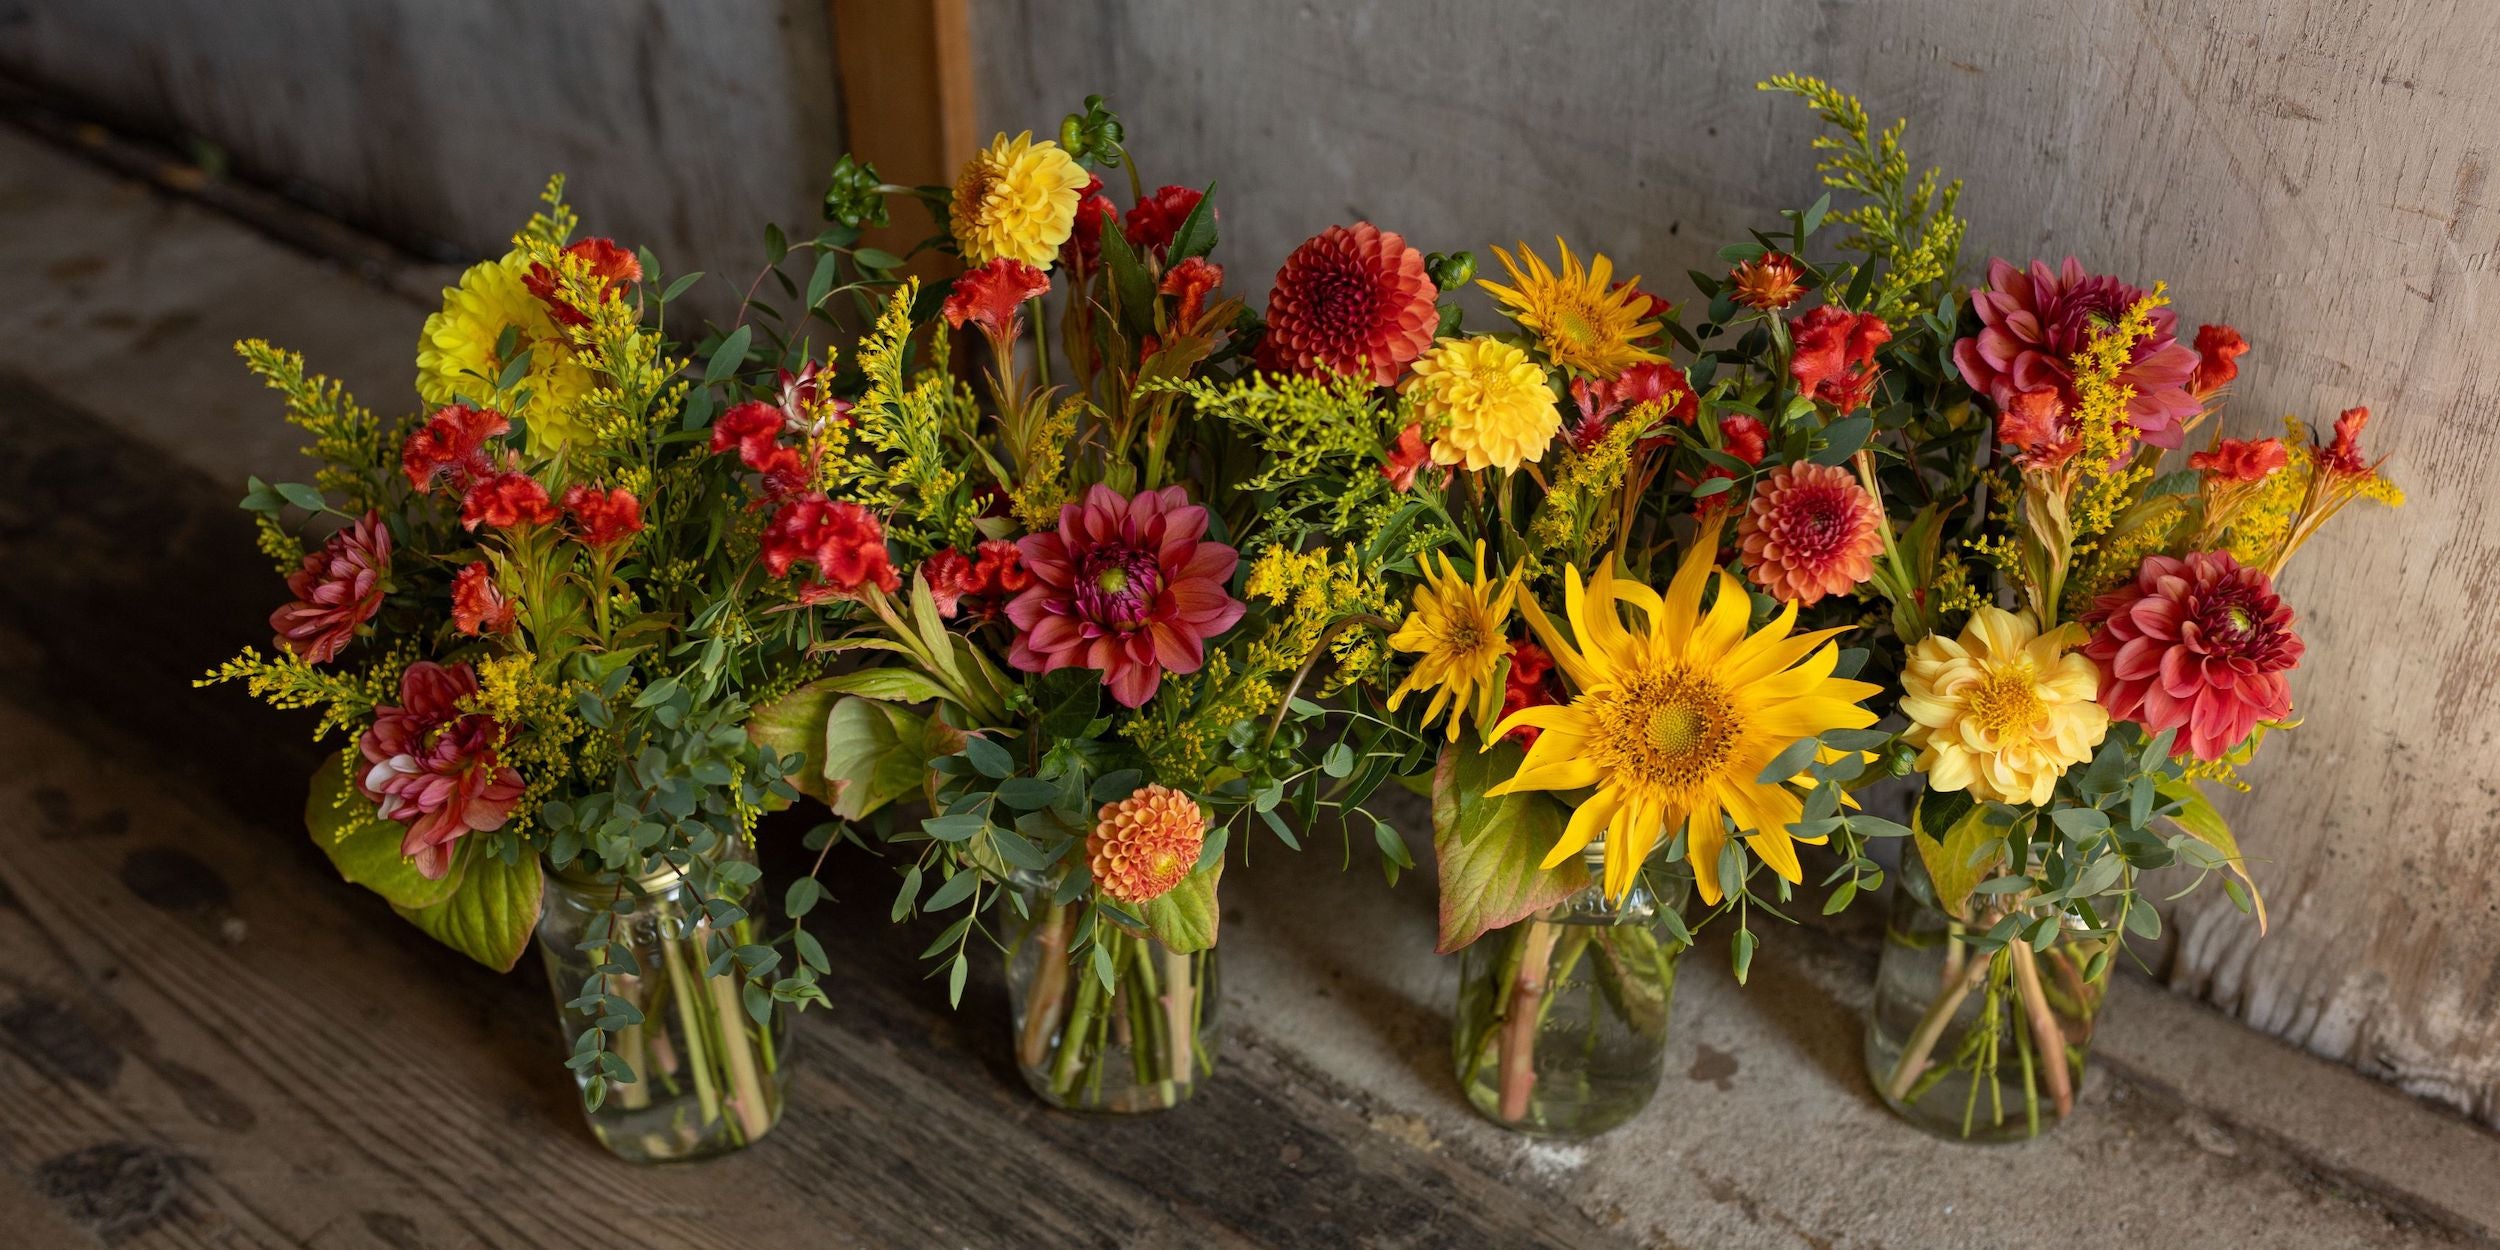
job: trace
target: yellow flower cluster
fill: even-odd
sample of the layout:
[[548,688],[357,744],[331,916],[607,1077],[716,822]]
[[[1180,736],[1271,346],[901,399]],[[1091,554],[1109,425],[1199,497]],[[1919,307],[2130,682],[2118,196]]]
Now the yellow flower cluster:
[[1058,511],[1074,496],[1069,484],[1065,450],[1075,442],[1078,417],[1087,407],[1083,396],[1069,396],[1040,419],[1010,492],[1011,509],[1017,522],[1028,531],[1044,529],[1056,523]]
[[278,709],[322,709],[313,737],[318,740],[334,732],[353,734],[363,730],[377,704],[396,703],[400,674],[414,658],[413,648],[403,644],[362,670],[314,665],[284,651],[267,658],[250,646],[193,682],[195,688],[242,680],[248,693]]
[[1865,309],[1882,313],[1895,324],[1926,311],[1942,294],[1956,267],[1968,224],[1956,214],[1961,181],[1940,182],[1940,171],[1931,167],[1913,186],[1909,180],[1909,161],[1901,143],[1907,119],[1898,120],[1879,135],[1872,132],[1868,113],[1858,99],[1811,75],[1781,74],[1757,84],[1757,89],[1796,95],[1838,134],[1817,136],[1811,145],[1823,155],[1816,166],[1826,186],[1866,196],[1867,203],[1832,215],[1857,231],[1840,245],[1884,263]]
[[533,428],[547,427],[555,439],[553,447],[582,437],[606,446],[622,447],[672,431],[691,383],[679,377],[688,362],[663,353],[661,336],[643,330],[639,306],[613,295],[587,258],[564,252],[561,237],[544,237],[532,229],[514,240],[522,272],[543,266],[552,276],[557,297],[573,308],[585,311],[587,324],[559,328],[574,359],[591,383],[566,407],[534,409]]
[[[528,268],[518,252],[472,266],[456,286],[444,289],[444,307],[427,318],[421,333],[417,362],[419,395],[431,406],[463,401],[476,406],[506,407],[529,421],[533,439],[556,449],[577,433],[571,418],[595,382],[544,304],[528,291],[523,281]],[[527,404],[515,404],[496,387],[507,366],[524,356],[530,361],[516,391],[529,391]]]
[[1625,478],[1633,445],[1658,417],[1662,404],[1647,400],[1615,423],[1600,442],[1586,453],[1567,451],[1531,527],[1532,550],[1540,556],[1565,551],[1566,563],[1585,564],[1611,539],[1617,519],[1615,512],[1605,506]]
[[[1252,673],[1286,674],[1302,666],[1331,624],[1349,614],[1385,611],[1385,586],[1366,575],[1352,545],[1335,554],[1324,548],[1301,553],[1272,545],[1254,562],[1244,585],[1245,596],[1280,607],[1284,613],[1250,648],[1245,662]],[[1380,664],[1379,647],[1367,630],[1342,630],[1329,646],[1336,663],[1318,693],[1330,693],[1366,676]]]
[[505,727],[505,738],[497,745],[502,761],[517,769],[524,779],[525,791],[514,807],[503,832],[516,837],[527,832],[540,805],[573,777],[603,778],[616,750],[613,730],[595,751],[582,745],[591,730],[574,714],[577,699],[589,686],[561,681],[542,671],[536,656],[523,649],[483,660],[477,666],[479,688],[464,709],[489,715]]
[[302,453],[322,463],[313,483],[324,492],[342,497],[341,510],[356,514],[380,504],[380,483],[396,475],[397,431],[389,428],[349,395],[340,381],[306,372],[301,354],[279,350],[262,339],[247,339],[235,346],[249,370],[282,395],[284,419],[313,435]]

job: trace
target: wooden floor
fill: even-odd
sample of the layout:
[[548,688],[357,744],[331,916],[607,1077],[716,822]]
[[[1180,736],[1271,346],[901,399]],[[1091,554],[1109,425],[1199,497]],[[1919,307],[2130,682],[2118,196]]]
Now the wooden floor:
[[1092,1120],[1044,1110],[1015,1079],[995,968],[985,968],[954,1013],[914,959],[928,935],[884,923],[892,875],[864,855],[840,868],[855,883],[829,908],[833,1010],[806,1014],[789,1108],[779,1130],[751,1151],[710,1164],[638,1169],[607,1157],[579,1123],[544,980],[533,964],[500,978],[439,948],[330,872],[297,821],[311,748],[302,718],[260,711],[232,690],[191,691],[185,679],[252,629],[272,586],[220,492],[28,390],[0,382],[0,656],[0,1107],[0,1246],[655,1247],[1537,1247],[1617,1244],[1570,1207],[1445,1148],[1422,1149],[1371,1126],[1362,1097],[1292,1063],[1235,1021],[1215,1080],[1189,1105],[1158,1117]]

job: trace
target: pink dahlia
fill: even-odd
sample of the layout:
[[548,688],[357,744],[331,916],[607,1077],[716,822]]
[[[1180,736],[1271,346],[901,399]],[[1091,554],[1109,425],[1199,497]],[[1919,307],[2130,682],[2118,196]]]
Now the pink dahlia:
[[1331,227],[1296,247],[1279,270],[1269,301],[1267,330],[1258,347],[1258,367],[1271,372],[1317,377],[1332,374],[1367,377],[1377,386],[1394,385],[1402,370],[1430,346],[1439,323],[1438,290],[1426,272],[1423,256],[1399,235],[1360,221],[1352,227]]
[[2147,556],[2132,580],[2100,596],[2085,620],[2095,631],[2084,652],[2106,675],[2099,699],[2111,716],[2140,723],[2148,733],[2181,730],[2172,753],[2216,761],[2248,738],[2260,720],[2279,720],[2290,714],[2287,674],[2301,660],[2305,646],[2291,628],[2293,616],[2262,571],[2243,566],[2223,551],[2202,551],[2181,559],[2160,555]]
[[1246,608],[1225,589],[1238,561],[1234,548],[1203,538],[1208,517],[1178,486],[1128,497],[1096,484],[1081,503],[1062,507],[1058,531],[1027,535],[1018,542],[1024,565],[1035,581],[1008,604],[1006,613],[1018,632],[1009,656],[1012,665],[1031,673],[1081,665],[1101,671],[1115,698],[1126,707],[1140,707],[1154,696],[1163,672],[1191,673],[1204,663],[1204,643],[1239,622]]
[[475,674],[465,663],[449,667],[421,660],[408,666],[401,680],[401,705],[376,707],[376,722],[362,735],[358,747],[368,766],[356,781],[361,792],[379,805],[381,816],[407,826],[401,852],[430,880],[447,874],[457,840],[471,832],[500,829],[525,789],[519,771],[497,761],[503,728],[492,716],[463,710],[461,704],[479,691]]
[[1772,470],[1759,485],[1738,526],[1744,566],[1752,580],[1776,597],[1810,607],[1828,595],[1848,592],[1873,576],[1873,557],[1884,548],[1877,503],[1847,469],[1808,462],[1791,462]]
[[391,537],[378,512],[369,512],[356,523],[331,535],[320,550],[306,555],[300,568],[286,579],[294,600],[274,611],[270,619],[276,647],[315,665],[334,659],[354,637],[359,627],[377,613],[384,595],[391,554]]
[[[1973,305],[1984,325],[1979,335],[1956,342],[1954,358],[1966,383],[1987,394],[2002,413],[2020,392],[2052,388],[2068,410],[2079,406],[2073,387],[2071,359],[2087,347],[2095,329],[2116,323],[2147,293],[2112,276],[2087,274],[2071,256],[2054,272],[2042,261],[2033,261],[2026,272],[2001,259],[1991,261],[1987,288],[1972,293]],[[2174,313],[2166,307],[2151,311],[2152,336],[2135,344],[2132,360],[2117,380],[2134,391],[2128,412],[2136,432],[2145,442],[2165,448],[2177,448],[2183,437],[2182,423],[2195,416],[2202,404],[2188,388],[2200,362],[2196,351],[2176,342]]]

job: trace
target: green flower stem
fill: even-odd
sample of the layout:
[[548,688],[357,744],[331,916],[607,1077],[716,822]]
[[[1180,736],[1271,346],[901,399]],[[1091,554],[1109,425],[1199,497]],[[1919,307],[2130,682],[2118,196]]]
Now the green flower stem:
[[1037,956],[1036,985],[1028,998],[1018,1046],[1019,1063],[1028,1071],[1039,1071],[1050,1059],[1049,1042],[1067,1005],[1069,978],[1068,947],[1075,919],[1066,905],[1053,903],[1046,912],[1036,935],[1040,946]]
[[[654,918],[662,937],[660,943],[685,1042],[685,1061],[693,1076],[705,1125],[720,1118],[720,1096],[714,1084],[705,1041],[706,1031],[698,1013],[694,996],[686,991],[696,982],[686,963],[690,953],[679,948],[688,938],[667,936],[672,918],[666,911]],[[699,970],[701,960],[699,938],[692,954]]]
[[1499,1104],[1501,1119],[1517,1122],[1526,1119],[1535,1080],[1534,1047],[1536,1032],[1543,1013],[1549,961],[1560,934],[1559,927],[1541,919],[1526,921],[1519,971],[1513,983],[1499,1038]]
[[1949,981],[1918,1023],[1886,1083],[1885,1096],[1895,1103],[1907,1103],[1912,1086],[1926,1069],[1935,1046],[1964,1001],[1986,978],[1994,960],[1971,960],[1960,978]]
[[773,1120],[763,1090],[756,1056],[747,1031],[748,1020],[735,976],[706,977],[730,1090],[729,1104],[734,1110],[745,1141],[752,1142],[770,1129]]
[[1050,1087],[1055,1096],[1064,1100],[1073,1090],[1082,1059],[1088,1050],[1087,1039],[1092,1030],[1103,995],[1100,978],[1087,971],[1078,977],[1074,995],[1051,1072]]
[[1165,1015],[1167,1056],[1165,1071],[1167,1081],[1185,1091],[1194,1081],[1196,1063],[1193,1055],[1197,1049],[1197,989],[1194,964],[1197,957],[1165,949],[1162,954],[1165,990],[1161,1000]]
[[2072,1072],[2065,1059],[2066,1051],[2063,1029],[2058,1023],[2044,993],[2033,949],[2027,942],[2017,941],[2009,946],[2018,994],[2032,1038],[2043,1060],[2046,1081],[2056,1115],[2062,1119],[2071,1113],[2074,1100]]

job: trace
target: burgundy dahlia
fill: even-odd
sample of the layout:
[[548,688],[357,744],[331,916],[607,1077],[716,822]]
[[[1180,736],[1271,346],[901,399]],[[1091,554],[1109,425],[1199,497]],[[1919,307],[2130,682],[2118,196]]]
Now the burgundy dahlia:
[[2291,628],[2293,616],[2262,571],[2242,566],[2225,551],[2202,551],[2181,559],[2158,555],[2147,557],[2132,580],[2100,596],[2086,619],[2095,632],[2084,652],[2106,675],[2099,699],[2112,717],[2138,722],[2149,733],[2179,729],[2172,753],[2216,761],[2247,739],[2260,720],[2279,720],[2290,714],[2287,674],[2302,658],[2305,646]]
[[[2112,276],[2087,274],[2071,256],[2054,272],[2041,260],[2021,271],[2002,259],[1991,261],[1988,288],[1972,293],[1973,305],[1984,325],[1979,335],[1956,342],[1954,358],[1966,383],[1987,394],[2002,413],[2020,392],[2052,388],[2069,411],[2080,407],[2072,383],[2072,358],[2089,346],[2094,330],[2118,323],[2147,293]],[[2166,307],[2151,311],[2152,336],[2134,344],[2132,360],[2117,381],[2134,390],[2128,413],[2137,434],[2146,442],[2163,448],[2177,448],[2183,437],[2182,424],[2202,408],[2188,387],[2200,361],[2196,352],[2176,341],[2175,314]]]
[[1234,548],[1202,538],[1209,518],[1178,486],[1128,497],[1096,484],[1081,503],[1062,507],[1058,531],[1027,535],[1018,542],[1024,566],[1035,580],[1006,607],[1017,634],[1008,658],[1020,670],[1040,673],[1077,665],[1101,671],[1115,698],[1126,707],[1141,707],[1154,696],[1164,671],[1186,674],[1202,667],[1205,642],[1240,621],[1246,607],[1225,589],[1238,561]]
[[287,585],[295,600],[274,611],[270,619],[276,647],[315,665],[334,659],[354,637],[359,627],[377,612],[384,596],[391,554],[391,537],[378,512],[370,511],[356,523],[331,535],[319,551],[306,554],[299,569],[288,576]]
[[448,667],[423,660],[410,665],[401,678],[401,705],[376,707],[376,721],[362,736],[358,746],[367,766],[356,782],[361,792],[379,805],[381,816],[407,826],[401,851],[426,878],[439,880],[448,872],[457,841],[470,832],[500,829],[525,788],[518,770],[498,763],[502,727],[492,716],[463,710],[461,704],[479,691],[475,673],[465,664]]
[[1331,227],[1298,246],[1279,270],[1267,310],[1268,325],[1256,356],[1261,370],[1321,378],[1332,374],[1368,377],[1376,386],[1394,385],[1401,372],[1431,344],[1439,323],[1438,290],[1426,272],[1423,255],[1397,235],[1361,221],[1350,227]]

